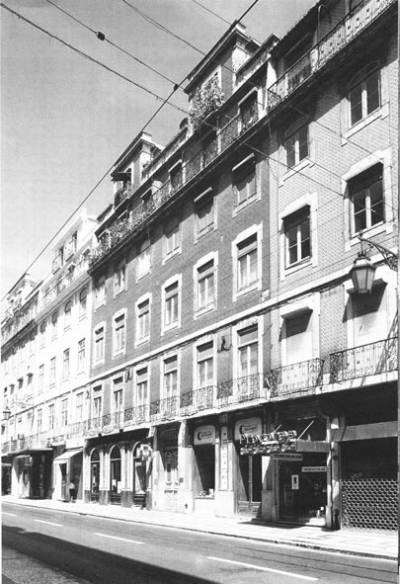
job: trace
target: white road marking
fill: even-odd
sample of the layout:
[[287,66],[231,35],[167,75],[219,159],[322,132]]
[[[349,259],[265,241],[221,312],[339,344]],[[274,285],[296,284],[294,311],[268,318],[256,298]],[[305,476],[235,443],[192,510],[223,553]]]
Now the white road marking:
[[13,513],[2,511],[2,515],[4,515],[16,517],[17,515]]
[[33,521],[41,523],[58,527],[64,527],[61,524],[47,521],[43,520],[36,519]]
[[305,580],[312,581],[317,581],[319,578],[307,576],[296,573],[278,570],[276,569],[268,568],[243,562],[235,561],[217,557],[209,556],[206,559],[238,565],[249,568],[266,572],[270,572],[274,573],[293,577]]
[[140,544],[144,544],[144,542],[136,540],[114,536],[98,532],[95,532],[94,535],[120,541],[124,541],[130,543],[142,545]]

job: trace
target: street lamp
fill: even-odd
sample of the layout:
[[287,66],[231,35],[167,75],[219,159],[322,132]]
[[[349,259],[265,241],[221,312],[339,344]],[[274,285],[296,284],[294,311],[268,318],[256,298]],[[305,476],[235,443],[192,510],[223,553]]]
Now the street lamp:
[[398,511],[397,515],[398,519],[398,547],[397,570],[397,582],[400,584],[400,374],[399,376],[400,356],[399,324],[398,322],[400,303],[400,284],[399,255],[393,252],[387,248],[369,239],[358,236],[361,243],[361,250],[353,263],[350,273],[354,286],[356,292],[363,293],[371,292],[376,268],[372,263],[368,255],[364,250],[363,243],[366,243],[370,249],[375,248],[382,256],[387,266],[392,270],[397,272],[397,325],[398,329],[397,338],[397,393],[398,405],[397,422],[398,426],[397,431],[397,449],[398,471],[397,477],[398,485]]

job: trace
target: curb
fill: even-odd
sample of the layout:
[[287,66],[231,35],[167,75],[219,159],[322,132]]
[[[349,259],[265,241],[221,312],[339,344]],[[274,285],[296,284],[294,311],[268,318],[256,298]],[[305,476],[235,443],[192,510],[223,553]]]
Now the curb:
[[135,523],[141,525],[154,525],[158,527],[177,529],[184,531],[195,532],[247,540],[251,540],[280,545],[285,545],[318,551],[353,556],[378,559],[396,562],[396,557],[394,556],[363,551],[342,549],[299,540],[287,540],[276,537],[268,537],[268,535],[261,537],[218,531],[214,529],[197,528],[189,526],[179,526],[168,524],[158,523],[154,520],[142,520],[134,518],[121,517],[113,517],[96,513],[71,509],[61,509],[45,506],[39,506],[27,503],[20,503],[12,501],[5,501],[4,503],[14,504],[20,507],[28,507],[34,509],[42,509],[64,513],[69,513],[77,515],[94,517],[116,521],[120,521],[130,523]]

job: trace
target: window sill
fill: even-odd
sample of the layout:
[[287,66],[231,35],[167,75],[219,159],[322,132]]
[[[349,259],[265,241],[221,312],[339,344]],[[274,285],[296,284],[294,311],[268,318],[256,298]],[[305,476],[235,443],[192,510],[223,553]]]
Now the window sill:
[[244,295],[252,291],[259,290],[261,289],[261,281],[257,281],[257,282],[248,287],[244,288],[245,289],[236,290],[234,293],[234,301],[239,297]]
[[284,272],[285,276],[288,276],[299,271],[300,270],[312,265],[312,258],[308,257],[288,267],[285,267]]
[[284,185],[285,181],[286,181],[293,176],[298,174],[301,170],[303,170],[308,167],[314,166],[314,162],[309,158],[305,158],[292,167],[287,171],[285,173],[281,178],[279,181],[279,187],[285,186]]
[[96,311],[106,305],[106,302],[105,301],[99,304],[94,307],[94,311]]
[[212,232],[216,229],[216,228],[215,224],[213,224],[208,227],[208,228],[203,230],[200,232],[195,232],[195,242],[196,242]]
[[215,500],[215,495],[195,495],[195,499],[204,500]]
[[393,228],[393,223],[388,223],[383,222],[371,227],[366,229],[362,231],[358,232],[350,237],[348,241],[345,242],[345,247],[346,252],[356,245],[361,243],[358,237],[359,235],[365,237],[369,238],[382,233],[390,233]]
[[372,113],[349,128],[342,136],[341,145],[347,144],[347,140],[352,136],[372,123],[378,119],[383,119],[388,116],[389,112],[388,104],[385,104],[384,106]]
[[181,254],[182,250],[181,248],[177,248],[177,249],[167,255],[164,255],[162,262],[162,266],[163,265],[171,259],[176,256],[180,254]]
[[104,359],[103,360],[96,362],[93,363],[93,367],[97,367],[101,365],[104,365],[105,362]]
[[194,314],[194,318],[196,319],[215,310],[216,309],[216,305],[214,302],[213,304],[208,306],[201,309],[196,310]]
[[124,292],[128,291],[127,290],[127,288],[125,287],[117,291],[114,291],[113,296],[115,298]]
[[164,327],[161,331],[161,335],[163,335],[169,332],[177,329],[180,328],[180,323],[174,323],[173,325],[169,325]]
[[140,339],[137,339],[135,342],[135,347],[139,347],[145,344],[150,342],[150,336]]
[[112,359],[117,359],[123,356],[125,356],[126,352],[125,348],[124,350],[117,352],[119,353],[115,353],[112,355]]
[[260,200],[260,195],[257,191],[257,193],[243,202],[239,204],[234,205],[233,212],[233,217],[234,217],[239,213],[243,210],[242,209],[246,208],[254,202],[258,200]]
[[136,274],[136,282],[140,281],[141,280],[147,276],[151,274],[151,267],[148,271],[142,274]]

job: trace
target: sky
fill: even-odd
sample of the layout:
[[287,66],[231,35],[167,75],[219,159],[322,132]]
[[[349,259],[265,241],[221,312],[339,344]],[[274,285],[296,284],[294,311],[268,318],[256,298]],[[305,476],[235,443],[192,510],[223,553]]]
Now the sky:
[[[1,272],[0,290],[1,300],[65,221],[143,127],[160,104],[159,100],[87,59],[2,8],[0,14],[1,38]],[[253,0],[126,0],[131,4],[195,46],[198,52],[145,20],[123,0],[51,0],[93,30],[103,32],[108,39],[174,81],[180,82],[224,33],[231,22],[240,17]],[[99,41],[95,34],[59,11],[47,0],[3,0],[4,4],[52,34],[162,97],[166,97],[172,89],[171,84],[107,43]],[[262,43],[272,32],[281,38],[317,0],[259,0],[242,21],[249,35]],[[167,105],[147,129],[158,144],[166,144],[176,133],[183,114]],[[85,204],[89,214],[96,216],[112,201],[112,186],[108,175]],[[29,273],[40,281],[51,271],[49,250],[30,268]],[[179,90],[170,101],[187,110],[187,96]],[[199,3],[216,13],[219,17],[207,12]]]

